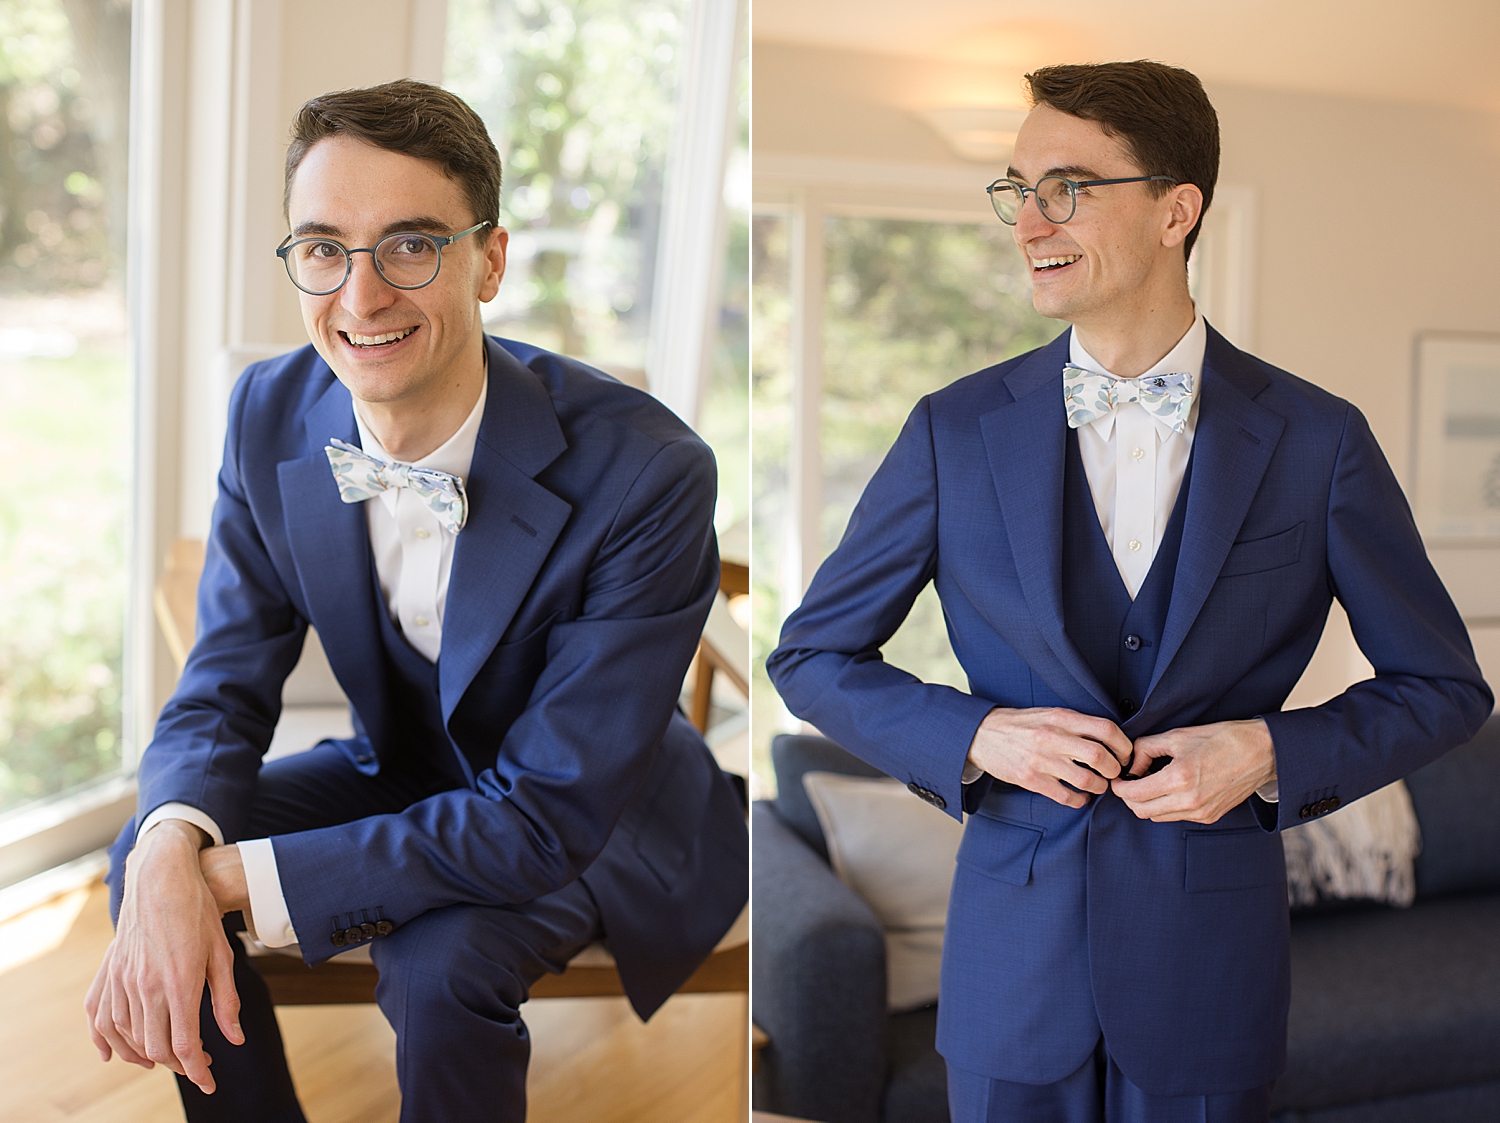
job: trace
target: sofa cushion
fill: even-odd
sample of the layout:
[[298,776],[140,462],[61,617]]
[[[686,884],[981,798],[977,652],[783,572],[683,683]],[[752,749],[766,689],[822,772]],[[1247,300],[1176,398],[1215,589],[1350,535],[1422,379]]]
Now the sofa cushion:
[[1419,821],[1423,846],[1416,863],[1417,897],[1422,898],[1457,892],[1500,889],[1500,718],[1491,718],[1470,743],[1459,747],[1409,776],[1406,783]]
[[828,845],[831,865],[840,878],[867,902],[883,925],[887,945],[888,1003],[893,1010],[910,1010],[937,1002],[943,933],[956,856],[964,830],[957,821],[912,795],[902,783],[888,777],[857,777],[811,770],[802,777]]
[[1500,907],[1500,893],[1420,902],[1406,911],[1378,907],[1300,917],[1291,928],[1292,995],[1288,1033],[1289,1067],[1274,1089],[1276,1108],[1319,1108],[1500,1079]]
[[804,788],[802,777],[806,771],[824,771],[856,776],[879,777],[886,775],[860,760],[832,741],[819,735],[782,734],[775,737],[772,743],[772,761],[777,783],[776,809],[782,820],[824,859],[828,860],[828,850],[816,814]]

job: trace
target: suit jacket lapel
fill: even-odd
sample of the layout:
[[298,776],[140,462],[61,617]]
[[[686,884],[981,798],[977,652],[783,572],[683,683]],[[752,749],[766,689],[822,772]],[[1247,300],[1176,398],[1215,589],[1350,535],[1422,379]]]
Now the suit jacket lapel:
[[1210,326],[1204,362],[1201,401],[1193,450],[1193,465],[1183,535],[1162,643],[1153,671],[1151,689],[1155,687],[1180,648],[1214,584],[1248,512],[1284,430],[1286,420],[1252,400],[1269,384],[1265,375]]
[[379,630],[370,608],[379,603],[373,585],[370,547],[364,505],[343,503],[323,449],[332,437],[358,444],[351,397],[343,384],[335,380],[304,418],[307,456],[278,464],[278,478],[288,542],[313,625],[319,630],[332,669],[362,715],[378,714],[383,685]]
[[550,397],[536,375],[488,337],[489,389],[466,487],[470,504],[468,523],[456,538],[439,663],[439,683],[445,722],[512,620],[570,516],[571,505],[535,481],[535,477],[568,447]]
[[1066,421],[1060,375],[1068,356],[1069,332],[1064,332],[1054,343],[1039,350],[1003,379],[1014,400],[980,417],[980,426],[1019,580],[1033,620],[1055,659],[1108,712],[1114,712],[1114,702],[1065,632],[1061,585]]

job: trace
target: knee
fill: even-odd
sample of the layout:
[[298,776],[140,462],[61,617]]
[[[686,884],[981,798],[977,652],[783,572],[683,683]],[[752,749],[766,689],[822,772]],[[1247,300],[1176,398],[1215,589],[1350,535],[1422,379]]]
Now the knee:
[[518,1021],[520,1005],[525,1001],[528,984],[519,962],[523,951],[478,914],[495,911],[460,905],[432,911],[401,926],[393,934],[371,944],[371,956],[379,972],[376,999],[388,1015],[399,1009],[407,1021],[430,1013],[443,1021],[463,1012],[502,1022]]

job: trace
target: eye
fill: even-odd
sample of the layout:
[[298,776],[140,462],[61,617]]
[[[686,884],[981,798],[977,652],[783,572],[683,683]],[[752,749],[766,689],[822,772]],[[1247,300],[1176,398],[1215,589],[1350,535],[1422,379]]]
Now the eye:
[[389,249],[393,256],[414,257],[432,252],[433,243],[424,237],[413,235],[402,235],[394,238]]
[[302,243],[301,250],[301,256],[312,261],[324,261],[335,260],[343,254],[343,248],[336,243],[321,241],[311,241]]

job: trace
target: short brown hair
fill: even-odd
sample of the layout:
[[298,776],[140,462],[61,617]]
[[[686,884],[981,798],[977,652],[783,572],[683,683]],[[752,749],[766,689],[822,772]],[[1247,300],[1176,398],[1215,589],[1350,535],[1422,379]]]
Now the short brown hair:
[[[1043,104],[1076,117],[1098,123],[1107,135],[1121,137],[1142,174],[1168,176],[1178,182],[1196,185],[1203,194],[1203,213],[1183,244],[1185,259],[1190,253],[1214,193],[1220,158],[1219,121],[1198,77],[1186,70],[1150,60],[1082,65],[1058,65],[1041,68],[1025,76],[1033,106]],[[1146,185],[1160,195],[1170,188],[1161,182]]]
[[485,221],[498,225],[502,170],[499,155],[480,116],[459,97],[436,86],[409,78],[370,87],[332,92],[311,99],[300,108],[293,124],[285,162],[284,213],[288,212],[290,192],[295,172],[310,149],[319,141],[331,136],[348,135],[370,145],[432,162],[462,187],[476,222]]

